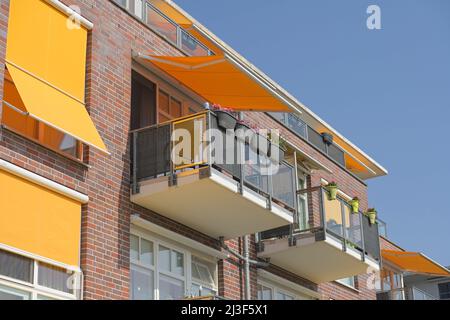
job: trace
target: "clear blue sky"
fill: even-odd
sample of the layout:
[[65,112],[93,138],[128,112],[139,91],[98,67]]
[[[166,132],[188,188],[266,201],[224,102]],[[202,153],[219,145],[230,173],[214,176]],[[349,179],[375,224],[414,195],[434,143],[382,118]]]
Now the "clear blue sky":
[[[389,176],[369,180],[369,203],[378,209],[380,217],[388,222],[389,237],[408,250],[421,251],[445,265],[450,265],[450,204],[450,139],[450,0],[279,0],[275,1],[253,0],[175,0],[179,5],[314,111],[330,124],[389,170]],[[369,4],[379,5],[382,13],[382,30],[369,31],[366,27],[366,10]],[[350,122],[350,116],[358,120]]]

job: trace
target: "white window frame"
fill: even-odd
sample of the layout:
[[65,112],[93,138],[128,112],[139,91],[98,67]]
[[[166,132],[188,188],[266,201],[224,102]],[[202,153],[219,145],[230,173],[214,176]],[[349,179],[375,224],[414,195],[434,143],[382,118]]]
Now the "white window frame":
[[[32,282],[28,282],[9,277],[0,274],[0,285],[14,289],[24,291],[30,294],[30,300],[37,300],[37,296],[43,296],[59,300],[77,300],[82,298],[82,286],[83,276],[81,272],[79,272],[65,268],[60,265],[53,264],[46,261],[30,257],[31,253],[26,256],[17,251],[10,249],[11,248],[6,249],[2,247],[2,250],[32,260],[33,270]],[[38,280],[38,275],[39,263],[45,264],[64,269],[73,273],[77,285],[73,294],[68,293],[51,288],[39,285]]]
[[[159,285],[159,275],[161,274],[171,278],[183,281],[184,285],[184,297],[191,297],[191,289],[192,283],[198,284],[198,281],[192,279],[192,274],[191,265],[193,256],[197,258],[198,260],[208,262],[215,264],[215,271],[213,277],[215,287],[211,288],[210,284],[201,284],[208,288],[214,289],[216,293],[218,293],[217,264],[217,259],[207,257],[202,254],[198,254],[180,246],[161,239],[142,231],[133,228],[129,234],[139,237],[139,255],[140,253],[140,239],[144,239],[153,243],[153,253],[154,257],[153,262],[153,266],[144,265],[135,260],[130,258],[130,269],[134,264],[142,268],[153,271],[154,290],[153,295],[154,300],[160,300]],[[164,270],[160,270],[159,265],[159,250],[160,246],[176,251],[183,254],[183,264],[184,262],[183,276]],[[130,280],[130,293],[132,290],[132,283]],[[132,298],[130,294],[130,299]]]
[[[335,282],[339,283],[339,284],[354,290],[357,290],[356,283],[356,276],[351,276],[346,278],[335,280]],[[351,284],[350,284],[344,281],[347,279],[352,279]]]
[[298,294],[294,292],[280,287],[274,283],[269,282],[265,280],[259,279],[257,281],[257,285],[260,285],[269,289],[271,289],[272,293],[272,300],[277,300],[276,298],[278,293],[280,293],[289,296],[293,298],[293,300],[301,300],[300,297],[302,297]]

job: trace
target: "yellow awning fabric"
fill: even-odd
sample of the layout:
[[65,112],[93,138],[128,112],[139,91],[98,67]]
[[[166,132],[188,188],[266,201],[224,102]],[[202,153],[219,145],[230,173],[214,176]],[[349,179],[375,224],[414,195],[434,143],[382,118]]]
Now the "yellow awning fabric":
[[30,75],[6,62],[6,64],[9,72],[24,104],[27,112],[34,118],[76,138],[81,141],[102,151],[107,152],[106,148],[83,104]]
[[422,254],[417,252],[410,252],[390,250],[382,250],[382,257],[383,259],[392,263],[404,271],[409,272],[423,274],[428,274],[438,276],[450,276],[449,270]]
[[264,111],[278,111],[289,112],[290,108],[282,99],[276,96],[268,84],[263,83],[263,80],[257,79],[247,72],[231,59],[226,56],[186,57],[146,56],[140,56],[174,78],[212,104],[219,104],[224,107],[232,108],[235,110]]
[[[106,152],[105,146],[97,133],[91,133],[95,128],[84,107],[85,97],[86,56],[88,30],[81,25],[77,26],[72,23],[68,16],[43,0],[24,1],[20,0],[11,0],[6,53],[6,62],[11,75],[15,82],[20,78],[22,83],[15,85],[22,88],[19,91],[29,112],[37,116],[44,122],[88,144]],[[35,101],[36,98],[50,98],[52,99]],[[43,88],[43,93],[28,91],[38,91]],[[69,117],[75,115],[74,120]]]
[[72,266],[79,266],[81,226],[81,204],[76,201],[2,170],[0,170],[0,186],[5,186],[0,193],[0,243],[49,259]]

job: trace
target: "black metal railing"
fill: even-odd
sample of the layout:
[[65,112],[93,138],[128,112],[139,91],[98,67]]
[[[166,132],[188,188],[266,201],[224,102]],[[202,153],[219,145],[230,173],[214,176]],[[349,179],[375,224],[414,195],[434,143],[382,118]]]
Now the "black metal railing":
[[348,201],[338,196],[335,200],[330,200],[328,191],[322,186],[304,190],[299,190],[297,194],[307,194],[308,209],[303,212],[298,212],[299,218],[307,222],[302,226],[288,226],[262,232],[259,235],[259,239],[262,240],[274,238],[293,237],[311,234],[319,234],[320,232],[341,242],[343,250],[352,249],[359,251],[363,260],[368,256],[376,261],[380,261],[380,248],[378,228],[377,224],[371,224],[368,217],[361,212],[353,213]]
[[[238,182],[241,190],[245,187],[265,197],[268,202],[268,207],[275,203],[286,209],[294,215],[296,206],[295,178],[294,167],[285,161],[277,163],[247,140],[243,141],[236,136],[233,130],[225,130],[219,126],[216,114],[212,111],[205,111],[197,114],[181,118],[168,122],[132,131],[132,178],[133,190],[136,194],[139,182],[163,176],[175,177],[178,172],[209,166],[225,174]],[[182,131],[191,133],[191,140],[187,149],[181,152],[175,151],[176,144],[183,141],[177,134]]]

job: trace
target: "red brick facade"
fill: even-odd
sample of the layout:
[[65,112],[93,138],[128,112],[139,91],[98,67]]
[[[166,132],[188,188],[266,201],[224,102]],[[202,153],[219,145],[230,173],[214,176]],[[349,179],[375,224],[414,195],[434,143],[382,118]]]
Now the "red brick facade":
[[[130,214],[137,213],[147,220],[214,248],[219,248],[218,241],[169,219],[138,206],[130,203],[130,137],[129,132],[130,116],[132,51],[166,55],[182,55],[180,51],[110,1],[78,0],[63,0],[66,5],[78,4],[83,16],[95,24],[89,38],[87,72],[86,100],[88,110],[111,155],[106,156],[91,148],[85,150],[88,166],[66,158],[4,129],[0,129],[0,158],[90,196],[89,204],[83,206],[82,219],[81,267],[84,274],[84,299],[128,299],[130,282],[129,255]],[[333,173],[317,172],[311,177],[311,186],[319,185],[321,178],[336,182],[347,195],[360,197],[363,210],[368,206],[366,185],[355,178],[307,143],[286,129],[282,129],[284,136],[305,152],[331,169]],[[350,289],[336,283],[318,285],[274,267],[273,273],[314,290],[318,290],[324,299],[375,299],[375,292],[366,288],[364,275],[358,277],[358,290]],[[243,268],[234,258],[219,263],[219,294],[227,298],[243,299],[245,282]],[[8,15],[8,0],[2,0],[0,7],[0,79],[3,79]],[[281,126],[263,113],[250,113],[247,117],[262,127],[273,128]],[[256,268],[251,268],[252,298],[256,298]],[[242,239],[227,242],[232,249],[242,252]],[[252,236],[251,247],[251,258],[256,259],[255,241]],[[3,81],[0,81],[0,97],[3,93]]]

